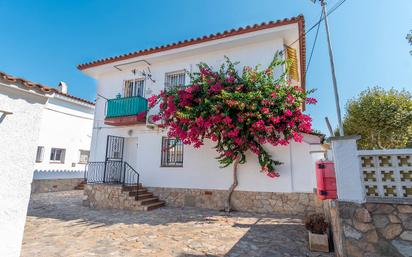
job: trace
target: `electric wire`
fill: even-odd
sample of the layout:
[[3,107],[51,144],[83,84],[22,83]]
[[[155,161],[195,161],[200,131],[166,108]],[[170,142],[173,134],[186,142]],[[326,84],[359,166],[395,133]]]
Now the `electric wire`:
[[[322,16],[322,17],[319,21],[314,24],[305,32],[300,35],[296,40],[286,46],[290,47],[291,46],[300,40],[305,36],[317,26],[326,18]],[[327,17],[328,17],[342,5],[347,0],[342,0],[336,4],[329,10],[328,9]],[[287,50],[285,50],[285,49],[280,52],[282,53]]]
[[[308,73],[308,72],[310,65],[313,55],[314,51],[316,45],[319,32],[320,26],[321,23],[319,22],[317,28],[316,34],[315,37],[311,51],[310,55],[306,69],[306,73]],[[319,19],[320,20],[318,21],[322,20],[323,13],[322,11]]]

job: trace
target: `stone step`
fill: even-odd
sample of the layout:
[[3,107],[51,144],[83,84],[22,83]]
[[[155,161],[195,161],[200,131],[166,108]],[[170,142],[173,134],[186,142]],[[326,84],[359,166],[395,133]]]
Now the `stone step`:
[[134,191],[129,191],[129,196],[134,196],[147,193],[151,193],[149,192],[148,191],[148,190],[144,188]]
[[133,196],[134,196],[136,200],[137,197],[137,200],[141,200],[150,198],[154,197],[153,194],[154,193],[146,193],[138,194],[136,197],[136,194],[133,194],[131,195],[131,193],[135,193],[136,192],[131,192],[130,191],[129,196]]
[[139,205],[147,205],[158,202],[159,201],[158,197],[152,197],[150,198],[144,199],[140,199],[136,200],[141,204]]
[[85,180],[84,182],[83,180],[81,183],[77,185],[74,189],[77,190],[84,190],[84,188],[86,184]]
[[141,182],[139,185],[129,186],[124,186],[122,187],[123,191],[135,191],[140,189],[143,188]]
[[165,206],[165,201],[157,201],[157,202],[149,204],[144,206],[146,209],[146,211],[154,210],[155,209]]

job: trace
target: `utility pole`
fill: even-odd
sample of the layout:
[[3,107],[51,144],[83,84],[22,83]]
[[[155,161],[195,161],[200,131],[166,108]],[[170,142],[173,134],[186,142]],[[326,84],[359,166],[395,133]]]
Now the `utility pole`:
[[320,0],[322,8],[323,16],[325,24],[325,28],[326,32],[329,51],[330,66],[331,66],[333,85],[335,101],[336,108],[338,121],[340,136],[344,136],[343,124],[342,123],[341,112],[339,98],[337,82],[335,71],[334,61],[332,48],[331,46],[330,35],[328,26],[327,15],[326,4],[325,0]]

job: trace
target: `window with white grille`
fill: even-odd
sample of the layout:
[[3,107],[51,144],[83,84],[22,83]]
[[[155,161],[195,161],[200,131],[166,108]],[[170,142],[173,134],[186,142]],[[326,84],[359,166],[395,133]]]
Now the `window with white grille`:
[[165,78],[165,89],[178,86],[185,86],[185,71],[178,71],[180,72],[176,72],[166,73]]
[[51,149],[50,160],[52,162],[57,162],[64,163],[65,157],[65,149],[57,148],[53,148]]
[[81,164],[86,164],[88,162],[90,151],[84,150],[78,150],[80,151],[80,155],[79,162]]
[[44,157],[44,146],[38,146],[36,156],[36,162],[42,162]]
[[144,90],[145,80],[143,79],[136,79],[132,80],[126,80],[124,86],[124,97],[127,97],[140,96],[144,97]]

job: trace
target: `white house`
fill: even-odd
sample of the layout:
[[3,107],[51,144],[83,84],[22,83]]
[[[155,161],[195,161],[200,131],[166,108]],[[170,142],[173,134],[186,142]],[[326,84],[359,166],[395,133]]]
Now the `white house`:
[[34,157],[35,161],[33,178],[32,191],[36,192],[55,191],[72,189],[84,179],[84,174],[85,166],[88,161],[92,134],[93,119],[94,111],[94,103],[77,97],[72,96],[67,94],[67,86],[64,82],[60,82],[59,86],[49,98],[43,109],[37,151]]
[[[186,72],[196,71],[198,63],[204,62],[218,69],[224,61],[224,56],[228,56],[232,61],[239,61],[241,66],[269,65],[276,51],[286,50],[291,56],[298,86],[305,88],[305,51],[304,20],[303,15],[289,19],[253,25],[206,36],[191,39],[79,65],[79,69],[98,81],[96,107],[91,150],[91,160],[95,163],[88,173],[88,183],[99,182],[123,182],[128,173],[112,166],[108,167],[102,162],[121,161],[125,162],[138,173],[140,182],[167,204],[177,206],[195,206],[222,209],[223,199],[232,181],[231,167],[221,169],[216,159],[217,154],[210,143],[196,150],[190,146],[179,144],[169,150],[163,149],[175,139],[166,137],[166,131],[155,127],[146,120],[157,111],[151,110],[146,118],[137,115],[148,108],[146,98],[158,93],[166,87],[190,82]],[[320,205],[313,196],[313,190],[316,186],[314,161],[320,157],[320,140],[317,136],[306,135],[303,143],[294,143],[281,147],[269,147],[270,153],[285,164],[280,166],[280,178],[272,179],[259,172],[260,168],[256,156],[249,154],[248,162],[239,168],[239,185],[233,197],[234,207],[240,210],[295,212],[304,212],[317,209]],[[88,186],[86,205],[112,207],[109,203],[96,203],[93,186]]]
[[[89,149],[90,139],[86,136],[91,134],[92,124],[93,103],[70,95],[55,88],[48,87],[0,72],[0,170],[4,181],[0,189],[0,256],[19,256],[28,204],[30,196],[34,168],[58,170],[53,166],[58,164],[49,164],[50,148],[55,147],[70,149],[73,153],[67,153],[67,160],[79,160],[74,151],[75,144],[78,151]],[[44,163],[35,164],[39,144],[44,147]],[[61,168],[68,169],[69,165]],[[69,139],[63,139],[69,135]],[[78,133],[83,133],[74,137]]]

